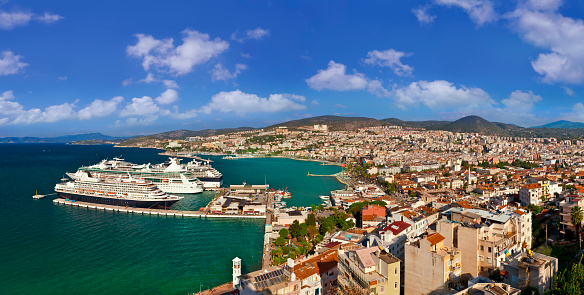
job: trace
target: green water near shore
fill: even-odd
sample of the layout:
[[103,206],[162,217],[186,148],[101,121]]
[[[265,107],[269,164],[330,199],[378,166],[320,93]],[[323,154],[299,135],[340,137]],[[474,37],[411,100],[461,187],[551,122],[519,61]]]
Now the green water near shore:
[[[231,281],[231,259],[237,256],[243,259],[243,272],[260,269],[264,220],[235,220],[165,217],[98,211],[74,207],[53,205],[54,194],[38,201],[31,198],[37,189],[40,194],[52,193],[54,185],[67,172],[73,172],[78,166],[96,163],[102,159],[122,155],[126,160],[137,163],[160,163],[167,157],[157,155],[158,150],[130,148],[122,149],[109,146],[80,146],[45,144],[0,144],[0,178],[4,188],[0,192],[0,277],[0,294],[184,294],[198,291],[201,284],[204,289]],[[293,198],[288,200],[289,206],[306,206],[320,203],[318,196],[343,187],[332,177],[306,177],[308,171],[315,174],[332,174],[341,170],[335,166],[321,166],[317,163],[284,159],[253,159],[223,160],[219,157],[208,157],[215,161],[214,166],[223,173],[225,184],[239,184],[245,181],[251,184],[263,184],[265,179],[272,188],[286,188],[292,192]],[[206,192],[198,195],[186,195],[180,202],[180,208],[196,210],[212,199],[214,193]]]

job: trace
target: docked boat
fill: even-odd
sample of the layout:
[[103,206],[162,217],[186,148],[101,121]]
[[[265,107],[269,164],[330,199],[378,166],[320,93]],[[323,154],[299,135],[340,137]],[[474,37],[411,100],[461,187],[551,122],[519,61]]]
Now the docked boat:
[[[89,166],[82,166],[77,170],[81,172],[86,172],[92,177],[105,178],[109,177],[134,178],[152,182],[160,188],[163,192],[170,193],[186,193],[193,194],[203,192],[203,184],[195,175],[182,166],[177,158],[170,158],[168,164],[151,166],[150,163],[141,165],[134,164],[126,161],[120,158],[114,158],[111,160],[104,160],[97,164]],[[69,177],[76,178],[75,174],[68,174]]]
[[202,182],[205,189],[216,189],[222,187],[223,183],[223,175],[217,170],[210,165],[209,166],[209,162],[204,162],[198,161],[195,159],[188,163],[183,167],[190,173],[191,173],[196,177]]
[[153,183],[142,179],[115,177],[91,177],[88,173],[84,172],[78,171],[72,180],[56,184],[55,191],[59,197],[75,201],[79,201],[100,204],[131,207],[152,208],[167,208],[181,199],[182,197],[169,195],[164,192]]

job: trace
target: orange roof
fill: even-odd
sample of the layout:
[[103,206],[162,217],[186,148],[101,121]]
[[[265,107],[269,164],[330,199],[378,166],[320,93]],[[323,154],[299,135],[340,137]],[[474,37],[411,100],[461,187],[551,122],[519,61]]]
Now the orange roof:
[[435,245],[440,242],[446,239],[444,237],[438,233],[434,233],[432,234],[427,236],[426,239],[427,240],[431,243],[432,246]]
[[525,213],[523,211],[519,210],[515,210],[514,213],[516,213],[520,215],[524,215]]

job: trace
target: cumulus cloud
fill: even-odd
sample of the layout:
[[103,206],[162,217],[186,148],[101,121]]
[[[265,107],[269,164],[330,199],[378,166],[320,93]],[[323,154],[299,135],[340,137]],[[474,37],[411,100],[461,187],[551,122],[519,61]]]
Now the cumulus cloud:
[[155,115],[141,118],[131,117],[124,120],[116,120],[114,128],[115,127],[120,128],[124,127],[143,126],[149,126],[153,124],[158,118],[158,116]]
[[571,88],[564,86],[563,88],[565,93],[570,96],[574,96],[575,94],[575,93]]
[[485,91],[479,88],[469,88],[462,85],[459,88],[450,82],[441,80],[431,81],[421,81],[413,82],[409,85],[405,87],[395,87],[392,91],[392,96],[399,107],[404,108],[411,106],[416,106],[423,105],[431,109],[436,110],[452,109],[461,110],[473,110],[487,107],[490,108],[496,103]]
[[24,57],[19,55],[15,55],[12,51],[3,51],[0,60],[0,76],[5,75],[17,74],[23,70],[28,64],[19,60]]
[[247,30],[242,34],[239,33],[239,31],[234,32],[231,36],[232,39],[238,42],[243,42],[247,40],[260,40],[264,38],[265,37],[270,35],[270,31],[259,27],[258,28],[251,30]]
[[551,11],[557,10],[563,3],[563,0],[526,0],[524,4],[529,8],[534,10]]
[[[524,40],[538,47],[550,50],[550,52],[539,54],[537,58],[531,62],[532,68],[543,77],[543,81],[551,83],[558,82],[577,84],[584,82],[584,24],[582,20],[563,16],[555,11],[562,2],[546,1],[541,1],[530,1],[523,5],[519,5],[517,9],[506,16],[511,20],[513,27]],[[540,6],[539,10],[531,9]],[[546,8],[547,10],[540,10]]]
[[18,102],[14,101],[14,95],[12,91],[5,91],[0,97],[0,119],[3,123],[0,125],[11,124],[21,124],[48,123],[71,119],[86,120],[99,117],[104,117],[112,114],[118,109],[118,105],[124,100],[120,96],[107,100],[95,99],[90,105],[76,112],[78,100],[71,103],[66,103],[49,106],[42,110],[38,108],[25,109],[25,107]]
[[90,105],[83,109],[79,110],[78,115],[79,120],[88,120],[94,118],[101,117],[105,117],[117,111],[119,104],[123,102],[124,98],[120,96],[116,96],[109,100],[105,100],[95,99]]
[[120,117],[141,116],[147,116],[162,113],[166,113],[169,111],[162,110],[158,105],[152,98],[147,96],[140,97],[133,97],[132,102],[125,106],[125,107],[120,113]]
[[240,115],[245,113],[264,112],[272,113],[285,111],[306,109],[306,106],[300,103],[305,102],[305,97],[291,94],[272,94],[267,98],[261,97],[255,94],[251,94],[245,93],[239,90],[228,92],[221,92],[213,96],[210,102],[202,108],[202,111],[206,113],[210,113],[214,110],[222,112],[234,112]]
[[417,8],[412,9],[412,13],[415,15],[420,24],[432,24],[436,17],[428,13],[428,6],[422,6]]
[[454,7],[458,7],[464,10],[469,16],[471,20],[479,26],[481,26],[487,23],[496,21],[498,17],[497,13],[494,11],[493,4],[490,0],[435,0],[436,4],[445,6]]
[[179,100],[179,96],[177,91],[173,89],[168,89],[165,91],[159,96],[155,99],[158,103],[163,105],[167,104],[171,104]]
[[155,83],[161,83],[167,88],[178,88],[178,84],[173,80],[161,80],[156,78],[152,73],[148,73],[146,77],[144,79],[136,80],[133,78],[129,78],[122,81],[122,85],[125,86],[136,83],[148,83],[146,84]]
[[210,71],[212,75],[212,79],[213,81],[222,80],[226,80],[235,78],[243,71],[247,69],[247,65],[243,64],[236,64],[235,70],[232,72],[225,68],[220,64],[216,64],[212,70]]
[[375,50],[367,53],[367,58],[363,61],[367,64],[371,65],[375,65],[383,67],[388,67],[393,70],[396,75],[401,76],[409,76],[413,71],[413,67],[402,63],[401,60],[402,57],[407,57],[412,55],[412,53],[401,52],[393,49],[387,49],[389,50],[381,51]]
[[37,15],[33,13],[27,12],[10,12],[0,11],[0,29],[9,30],[13,29],[19,26],[23,26],[27,25],[32,20],[48,24],[54,23],[64,18],[59,15],[46,12],[42,15]]
[[531,111],[533,109],[534,103],[542,100],[541,96],[533,94],[533,91],[524,92],[520,90],[516,90],[510,94],[509,98],[501,100],[502,104],[509,109],[518,111],[527,112]]
[[195,66],[202,64],[219,55],[229,48],[229,43],[218,38],[213,39],[207,34],[192,30],[187,29],[182,32],[183,36],[183,44],[175,47],[174,42],[172,38],[161,40],[155,39],[152,35],[138,34],[134,35],[138,39],[136,44],[127,47],[127,55],[134,57],[141,58],[143,67],[147,72],[152,68],[162,71],[169,72],[178,75],[183,75],[191,72]]
[[317,74],[306,80],[306,81],[310,87],[317,90],[321,90],[325,89],[338,91],[359,90],[366,90],[377,95],[385,95],[388,91],[382,87],[381,81],[368,79],[364,74],[356,72],[353,74],[347,74],[345,65],[335,62],[331,60],[328,65],[328,68],[323,70],[318,70]]
[[171,80],[163,80],[162,82],[164,86],[168,88],[172,88],[174,89],[179,88],[177,83],[175,82],[177,81]]

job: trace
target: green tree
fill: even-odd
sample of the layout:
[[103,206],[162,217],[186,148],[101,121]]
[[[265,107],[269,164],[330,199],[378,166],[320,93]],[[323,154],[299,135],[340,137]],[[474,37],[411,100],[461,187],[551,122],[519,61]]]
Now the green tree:
[[289,234],[289,230],[286,228],[284,228],[279,231],[279,236],[283,238],[283,239],[287,239],[287,238]]
[[313,204],[310,205],[311,209],[312,212],[316,212],[317,208],[317,206]]
[[521,295],[540,295],[538,289],[532,286],[527,286],[521,291]]
[[311,226],[316,226],[316,218],[314,214],[308,214],[306,221],[305,220],[306,225]]
[[307,226],[306,223],[304,223],[300,224],[299,238],[300,237],[306,237],[308,234]]
[[583,213],[582,209],[578,206],[574,206],[571,211],[571,221],[574,226],[575,226],[576,232],[579,242],[579,247],[581,251],[581,238],[579,232],[582,222],[583,217]]
[[307,230],[309,235],[310,235],[311,238],[313,238],[317,236],[319,232],[317,228],[315,227],[317,226],[310,225],[308,227],[307,225]]
[[292,236],[292,237],[296,238],[299,236],[300,232],[300,224],[298,220],[294,220],[292,224],[289,226],[290,232],[290,233]]
[[278,237],[275,242],[276,245],[279,246],[283,246],[285,243],[285,239],[281,237]]
[[559,295],[584,294],[584,264],[583,266],[581,258],[577,264],[573,264],[570,269],[565,269],[559,273],[554,281],[554,290],[548,292],[545,294],[554,295]]

